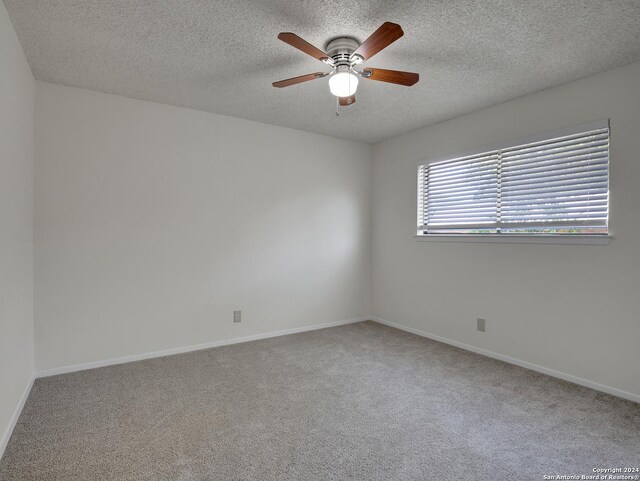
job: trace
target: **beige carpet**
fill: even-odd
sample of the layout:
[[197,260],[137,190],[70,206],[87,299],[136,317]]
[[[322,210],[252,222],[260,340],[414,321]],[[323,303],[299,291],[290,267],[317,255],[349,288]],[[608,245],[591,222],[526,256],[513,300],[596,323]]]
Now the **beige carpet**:
[[345,326],[46,378],[37,380],[0,464],[0,480],[262,480],[543,480],[543,474],[592,474],[592,468],[640,466],[640,405],[370,322]]

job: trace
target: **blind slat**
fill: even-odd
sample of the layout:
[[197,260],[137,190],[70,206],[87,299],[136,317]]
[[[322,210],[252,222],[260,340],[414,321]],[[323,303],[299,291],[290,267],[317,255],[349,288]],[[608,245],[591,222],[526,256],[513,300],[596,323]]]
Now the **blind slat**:
[[503,214],[501,218],[503,222],[507,222],[511,219],[516,220],[524,220],[528,219],[532,220],[559,219],[575,219],[600,218],[606,215],[606,211],[602,212],[564,212],[560,210],[556,211],[535,213]]
[[501,149],[502,154],[506,156],[511,155],[515,152],[523,152],[534,151],[555,146],[574,145],[586,142],[597,141],[603,139],[608,139],[608,128],[594,131],[571,135],[566,137],[552,138],[545,141],[536,142],[528,144],[518,145]]
[[565,173],[559,173],[541,178],[537,176],[510,178],[503,178],[502,183],[502,190],[512,188],[515,190],[525,186],[538,187],[542,185],[562,185],[580,183],[591,183],[599,181],[606,181],[607,177],[607,169],[597,169],[593,171],[584,171]]
[[476,156],[466,157],[430,164],[429,167],[432,172],[439,172],[457,170],[471,164],[476,166],[497,161],[498,156],[497,152],[491,152],[484,154],[480,154]]
[[585,190],[584,192],[580,191],[564,192],[553,192],[525,194],[519,196],[515,196],[506,199],[502,198],[502,204],[505,205],[529,202],[533,203],[540,202],[558,202],[579,201],[587,199],[593,199],[595,200],[608,198],[608,192],[594,193],[590,190]]
[[548,203],[534,203],[512,204],[507,206],[503,206],[502,211],[502,215],[508,214],[509,212],[528,211],[540,211],[544,210],[549,211],[556,209],[587,210],[593,210],[597,209],[602,210],[606,210],[608,206],[606,199],[605,201],[595,202],[565,203],[556,203],[552,204]]
[[456,171],[439,172],[429,169],[429,178],[428,180],[437,182],[444,180],[448,180],[456,178],[466,178],[477,174],[479,175],[497,172],[497,159],[489,165],[477,166],[470,166],[455,170]]
[[461,180],[455,179],[450,181],[436,182],[429,180],[426,185],[429,190],[442,190],[476,185],[483,186],[487,185],[487,182],[492,182],[496,175],[495,172],[488,175],[469,177]]
[[607,151],[599,151],[585,154],[573,155],[562,157],[554,157],[549,159],[517,163],[505,162],[502,167],[505,171],[514,172],[521,170],[538,169],[542,169],[557,165],[570,165],[583,163],[602,159],[607,160],[608,156]]
[[599,159],[590,159],[587,161],[577,163],[565,164],[558,164],[541,167],[533,167],[528,169],[506,170],[502,170],[502,177],[503,181],[507,179],[529,178],[537,176],[546,177],[577,172],[581,172],[601,170],[606,171],[608,167],[606,157]]
[[565,146],[560,148],[555,148],[532,151],[515,151],[509,154],[503,154],[503,160],[508,160],[514,164],[526,162],[534,160],[539,161],[543,161],[555,158],[560,158],[575,155],[582,155],[604,151],[608,148],[606,141],[605,142],[589,143]]
[[431,174],[427,183],[430,185],[443,185],[447,183],[465,182],[471,179],[482,179],[495,177],[497,170],[494,166],[490,169],[486,169],[481,171],[471,172],[467,172],[451,176],[443,176],[440,178],[432,175]]
[[486,204],[483,206],[458,206],[450,208],[433,207],[429,207],[428,211],[429,215],[446,215],[447,213],[468,212],[495,212],[495,207],[491,204]]
[[549,182],[546,184],[534,186],[528,185],[520,186],[522,185],[515,186],[502,195],[505,197],[516,197],[520,195],[526,195],[527,192],[531,193],[538,192],[560,192],[583,191],[600,192],[607,191],[608,182],[606,178],[602,179],[584,179],[580,180],[580,183],[572,183],[571,181],[559,182]]
[[495,198],[497,195],[497,188],[493,188],[493,190],[486,190],[481,193],[477,192],[467,193],[455,193],[455,195],[450,195],[446,192],[440,194],[436,194],[430,193],[429,196],[432,200],[437,201],[448,201],[455,202],[459,200],[470,199],[475,199],[479,200],[489,198]]

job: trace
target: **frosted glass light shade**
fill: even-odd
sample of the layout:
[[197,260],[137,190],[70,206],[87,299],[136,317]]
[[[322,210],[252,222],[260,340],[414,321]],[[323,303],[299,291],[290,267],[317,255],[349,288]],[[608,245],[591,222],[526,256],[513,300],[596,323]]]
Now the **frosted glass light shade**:
[[349,72],[339,72],[330,77],[329,82],[330,92],[337,97],[348,97],[352,95],[356,92],[358,84],[358,78],[353,74]]

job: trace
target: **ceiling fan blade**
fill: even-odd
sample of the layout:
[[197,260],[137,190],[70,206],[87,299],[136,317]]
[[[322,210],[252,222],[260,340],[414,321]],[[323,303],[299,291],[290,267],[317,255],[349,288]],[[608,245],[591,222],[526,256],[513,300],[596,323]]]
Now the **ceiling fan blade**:
[[417,73],[408,72],[391,70],[374,68],[365,68],[363,71],[364,77],[369,79],[407,86],[411,86],[419,81],[419,74]]
[[278,35],[278,39],[286,43],[319,60],[327,59],[328,55],[324,52],[306,41],[300,37],[290,32],[283,32]]
[[352,95],[348,97],[339,97],[339,105],[342,106],[348,106],[353,104],[356,100],[355,95]]
[[367,60],[385,48],[404,35],[402,28],[397,24],[389,22],[385,22],[382,26],[378,28],[375,32],[360,45],[352,55],[352,57],[356,55],[360,56],[363,60]]
[[308,74],[300,76],[279,81],[273,82],[272,86],[279,88],[287,87],[293,85],[323,77],[328,74],[321,72],[316,72],[314,73]]

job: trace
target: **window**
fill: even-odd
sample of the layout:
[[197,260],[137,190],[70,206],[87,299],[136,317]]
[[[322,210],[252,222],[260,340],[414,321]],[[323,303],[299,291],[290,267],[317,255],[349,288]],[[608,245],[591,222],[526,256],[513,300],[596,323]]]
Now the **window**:
[[510,145],[483,152],[420,165],[418,169],[418,235],[450,234],[455,235],[561,235],[608,234],[609,164],[609,121],[603,121],[517,145]]

